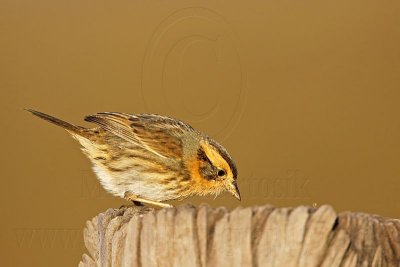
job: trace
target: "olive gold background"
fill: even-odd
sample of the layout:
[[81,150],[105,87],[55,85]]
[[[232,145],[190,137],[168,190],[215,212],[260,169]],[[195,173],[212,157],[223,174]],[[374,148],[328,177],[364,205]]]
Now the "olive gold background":
[[84,249],[82,231],[86,221],[109,208],[116,208],[127,203],[104,192],[92,172],[88,161],[80,151],[78,145],[65,131],[30,115],[22,108],[33,108],[86,127],[83,116],[102,111],[118,111],[130,113],[158,113],[179,118],[213,137],[226,147],[238,165],[242,203],[227,194],[217,198],[196,198],[185,201],[196,204],[206,202],[213,206],[224,205],[230,207],[269,204],[281,206],[332,204],[337,211],[362,211],[400,218],[400,15],[400,1],[236,1],[75,1],[29,1],[1,0],[0,15],[1,162],[1,266],[77,266]]

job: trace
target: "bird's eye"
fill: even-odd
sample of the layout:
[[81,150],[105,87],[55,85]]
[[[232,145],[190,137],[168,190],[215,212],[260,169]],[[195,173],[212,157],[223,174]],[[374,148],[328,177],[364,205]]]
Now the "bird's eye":
[[227,173],[223,170],[218,170],[218,174],[217,172],[218,176],[220,176],[220,177],[225,175]]

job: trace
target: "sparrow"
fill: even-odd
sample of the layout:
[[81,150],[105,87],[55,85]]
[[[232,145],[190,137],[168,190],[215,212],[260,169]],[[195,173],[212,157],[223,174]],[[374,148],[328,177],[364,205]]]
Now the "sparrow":
[[237,168],[233,160],[224,147],[206,135],[196,130],[188,124],[170,117],[152,114],[130,114],[115,112],[103,112],[87,116],[83,120],[96,124],[94,128],[86,128],[72,124],[38,111],[27,109],[32,114],[63,128],[73,136],[80,144],[83,152],[91,162],[98,179],[105,190],[114,195],[136,203],[141,203],[164,207],[173,207],[163,201],[176,200],[181,200],[194,195],[217,195],[226,190],[239,200],[241,199],[237,183]]

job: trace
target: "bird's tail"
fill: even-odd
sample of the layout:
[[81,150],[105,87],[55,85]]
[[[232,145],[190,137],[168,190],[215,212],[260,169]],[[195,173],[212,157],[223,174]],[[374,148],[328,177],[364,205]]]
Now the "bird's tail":
[[40,117],[40,118],[50,122],[63,128],[72,134],[76,134],[80,136],[84,136],[85,134],[84,130],[86,129],[80,126],[77,126],[54,117],[41,112],[30,109],[25,109],[30,112],[34,115]]

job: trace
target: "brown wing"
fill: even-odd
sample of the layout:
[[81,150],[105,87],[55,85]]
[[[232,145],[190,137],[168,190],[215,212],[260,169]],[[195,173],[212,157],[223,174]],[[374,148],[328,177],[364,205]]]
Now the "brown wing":
[[133,115],[121,113],[105,112],[85,117],[85,120],[89,122],[93,122],[99,125],[104,129],[119,137],[135,144],[159,156],[167,158],[182,158],[182,137],[186,132],[194,131],[192,127],[178,120],[164,116],[145,114],[137,115]]

